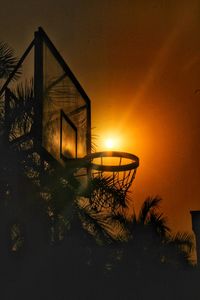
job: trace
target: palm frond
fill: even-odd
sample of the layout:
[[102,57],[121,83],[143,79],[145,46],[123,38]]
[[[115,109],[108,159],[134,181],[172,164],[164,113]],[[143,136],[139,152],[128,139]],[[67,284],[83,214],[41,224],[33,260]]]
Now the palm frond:
[[[4,42],[0,42],[0,78],[3,79],[7,79],[16,66],[18,62],[18,60],[15,56],[13,49],[6,43]],[[15,73],[14,79],[17,79],[21,73],[21,71],[19,70]]]
[[[91,140],[91,151],[92,153],[96,152],[97,146],[96,141],[98,137],[98,135],[92,133]],[[91,128],[91,130],[95,129],[96,128]]]
[[164,237],[168,234],[170,233],[170,229],[167,225],[167,220],[163,215],[163,213],[151,212],[148,219],[147,224],[150,224],[160,236]]
[[147,219],[151,210],[157,208],[160,203],[162,199],[158,196],[154,196],[156,197],[148,197],[144,202],[139,213],[138,222],[144,224],[147,222]]
[[112,175],[107,177],[96,177],[92,179],[88,186],[87,192],[89,196],[90,194],[91,203],[94,207],[95,205],[97,209],[98,210],[104,207],[104,208],[108,208],[117,209],[120,205],[124,205],[125,200],[125,196],[123,192],[115,187],[113,184],[113,179]]
[[28,102],[29,101],[33,100],[34,93],[33,86],[33,79],[28,80],[30,81],[26,80],[24,84],[20,83],[19,83],[14,91],[13,91],[16,97],[21,100],[24,104]]
[[108,177],[110,176],[106,177],[95,177],[91,179],[88,185],[86,193],[89,195],[91,195],[95,190],[99,190],[99,189],[104,193],[118,194],[117,193],[116,189],[113,185],[113,181],[112,177]]
[[18,134],[22,135],[28,133],[30,130],[33,122],[34,108],[34,97],[33,80],[29,81],[31,82],[27,81],[24,83],[19,83],[16,87],[16,88],[11,91],[12,95],[12,100],[9,108],[9,112],[7,116],[10,126],[10,133],[13,137],[14,139]]
[[169,242],[169,243],[174,245],[180,248],[185,252],[187,252],[191,253],[193,251],[194,247],[194,242],[193,235],[186,232],[177,232],[175,235],[170,237]]
[[108,233],[110,226],[109,217],[102,214],[98,214],[92,210],[90,206],[85,206],[84,208],[78,205],[77,207],[78,209],[78,213],[82,223],[83,228],[92,236],[93,236],[95,240],[99,243],[108,243],[111,241],[111,237]]

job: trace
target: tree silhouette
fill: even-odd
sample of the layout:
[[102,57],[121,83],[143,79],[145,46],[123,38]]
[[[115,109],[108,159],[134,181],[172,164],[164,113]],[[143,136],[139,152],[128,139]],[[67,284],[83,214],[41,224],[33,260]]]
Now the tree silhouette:
[[163,214],[158,211],[161,200],[161,197],[149,197],[144,201],[137,217],[136,215],[130,220],[128,220],[122,215],[116,217],[123,225],[127,230],[128,239],[123,244],[123,262],[127,267],[142,271],[140,270],[151,268],[157,268],[172,267],[181,268],[190,265],[191,254],[193,249],[193,238],[191,234],[187,233],[181,233],[173,234],[167,224],[167,221]]
[[[57,163],[47,159],[33,147],[32,139],[26,137],[28,133],[33,134],[34,104],[33,81],[18,85],[12,92],[14,100],[7,116],[7,123],[2,123],[9,135],[12,147],[5,143],[5,130],[2,130],[0,163],[0,260],[1,270],[5,271],[10,282],[15,278],[17,291],[20,281],[16,279],[20,273],[23,286],[29,289],[33,292],[32,299],[37,298],[33,291],[39,291],[39,286],[36,290],[32,283],[36,278],[43,283],[41,295],[50,299],[57,299],[58,294],[65,295],[66,291],[65,287],[66,283],[70,299],[78,299],[84,295],[85,299],[104,299],[128,298],[126,292],[131,282],[138,278],[143,280],[148,277],[150,271],[163,269],[178,270],[189,265],[193,248],[193,240],[191,235],[187,233],[181,233],[173,234],[167,224],[167,220],[159,210],[161,198],[157,197],[150,197],[145,200],[138,214],[129,219],[124,212],[129,209],[128,204],[129,198],[125,198],[121,191],[112,186],[112,178],[90,178],[86,189],[80,193],[80,183],[73,175],[73,171],[68,171]],[[16,66],[17,61],[12,50],[5,43],[0,43],[0,79],[5,80]],[[15,290],[10,289],[13,298],[16,297]],[[21,142],[14,142],[20,137],[25,137]],[[75,281],[75,291],[72,286]]]

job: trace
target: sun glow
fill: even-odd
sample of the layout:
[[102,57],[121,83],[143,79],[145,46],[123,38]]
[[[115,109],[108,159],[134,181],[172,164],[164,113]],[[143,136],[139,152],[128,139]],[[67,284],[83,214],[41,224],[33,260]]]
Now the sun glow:
[[109,149],[113,149],[114,148],[114,144],[115,144],[113,139],[109,138],[105,140],[105,147]]
[[114,136],[112,137],[106,137],[103,142],[104,147],[109,150],[114,150],[118,149],[120,145],[119,138]]

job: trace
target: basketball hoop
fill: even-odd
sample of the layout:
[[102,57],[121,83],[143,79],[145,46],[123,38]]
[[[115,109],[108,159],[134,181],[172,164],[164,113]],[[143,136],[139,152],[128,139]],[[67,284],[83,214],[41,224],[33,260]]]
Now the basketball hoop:
[[124,152],[114,151],[105,151],[103,152],[99,152],[93,153],[85,157],[86,161],[88,161],[88,164],[90,172],[89,173],[91,177],[93,185],[91,192],[90,201],[92,206],[99,211],[103,208],[116,207],[124,204],[126,194],[132,183],[135,177],[137,168],[139,165],[139,158],[132,154]]

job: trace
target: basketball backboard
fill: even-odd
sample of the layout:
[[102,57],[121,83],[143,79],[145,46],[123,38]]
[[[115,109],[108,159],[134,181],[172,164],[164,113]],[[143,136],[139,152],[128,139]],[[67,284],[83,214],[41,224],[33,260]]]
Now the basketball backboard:
[[[34,58],[32,61],[32,69],[29,68],[30,78],[32,72],[33,84],[33,109],[34,113],[32,127],[29,131],[34,137],[35,145],[43,148],[52,157],[63,164],[72,159],[81,158],[90,153],[91,143],[91,117],[90,100],[78,81],[42,28],[40,28],[35,33],[34,39],[20,60],[18,65],[15,71],[22,67],[22,75],[19,81],[23,83],[27,80],[26,76],[23,72],[23,67],[34,49]],[[13,86],[12,76],[16,73],[14,71],[3,87],[1,93],[10,90],[14,99],[15,89]],[[7,110],[12,109],[12,107],[7,106]],[[12,142],[14,142],[14,137]],[[19,141],[19,133],[18,138]]]

